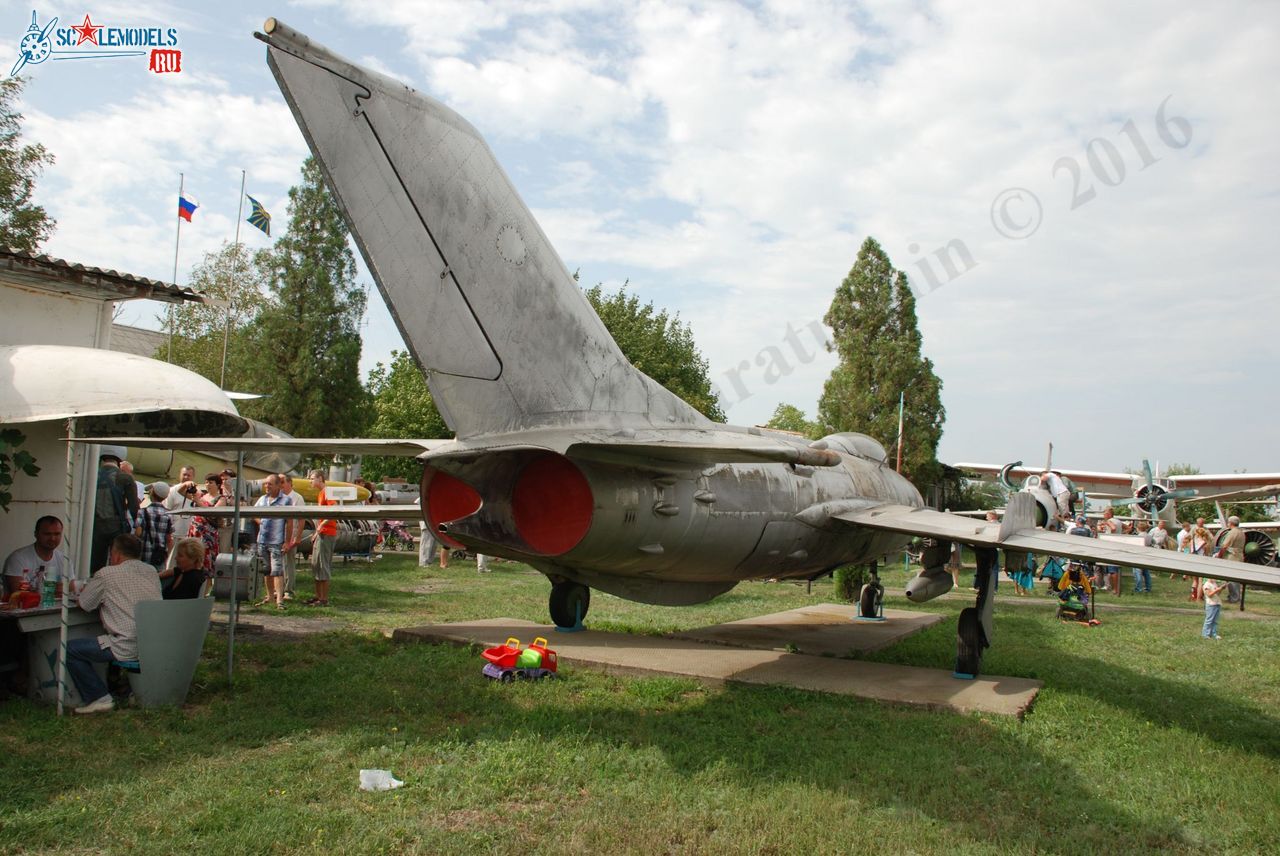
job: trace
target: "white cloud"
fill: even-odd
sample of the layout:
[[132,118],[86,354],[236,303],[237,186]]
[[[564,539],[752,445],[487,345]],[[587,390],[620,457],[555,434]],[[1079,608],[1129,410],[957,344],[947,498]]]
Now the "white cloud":
[[[164,279],[171,279],[179,173],[185,173],[185,187],[201,204],[191,225],[184,224],[181,253],[183,272],[203,254],[234,238],[241,168],[248,172],[248,190],[275,214],[278,229],[284,222],[284,198],[275,188],[296,182],[306,149],[285,104],[230,92],[223,81],[187,81],[181,85],[167,86],[158,94],[96,109],[91,107],[57,116],[31,107],[26,110],[26,133],[56,154],[56,164],[39,184],[40,200],[60,224],[47,249],[51,253],[86,263]],[[256,234],[244,229],[241,237],[252,244]]]
[[[1220,468],[1277,469],[1266,428],[1279,414],[1267,389],[1280,356],[1268,228],[1280,214],[1273,156],[1280,120],[1265,105],[1280,74],[1280,8],[1246,3],[1176,9],[1157,3],[1099,6],[1061,2],[1015,5],[783,2],[496,2],[393,0],[379,4],[305,0],[285,20],[305,33],[323,32],[332,49],[369,62],[450,103],[485,133],[567,263],[588,281],[629,277],[635,290],[689,320],[717,379],[784,339],[788,318],[798,327],[821,317],[864,236],[874,235],[920,286],[937,249],[961,240],[977,265],[918,301],[926,352],[938,365],[949,415],[942,457],[1014,459],[1056,441],[1064,464],[1117,469],[1147,454]],[[155,96],[113,99],[94,109],[28,111],[29,127],[61,156],[40,194],[63,224],[51,249],[79,260],[161,275],[172,263],[172,185],[183,168],[201,185],[208,244],[233,229],[236,172],[243,166],[266,183],[281,227],[284,193],[306,151],[282,100],[259,66],[252,83],[187,76]],[[812,413],[831,359],[818,354],[729,411],[734,421],[762,421],[781,399]],[[992,228],[995,195],[1014,186],[1036,194],[1044,215],[1038,230],[1026,240],[1006,240]],[[1188,119],[1194,139],[1184,148],[1163,141],[1155,111],[1168,96],[1168,113]],[[1095,175],[1087,152],[1115,147],[1125,172]],[[1095,196],[1072,210],[1072,163]],[[379,322],[376,347],[395,347]],[[187,11],[193,27],[216,13]]]
[[430,77],[437,94],[481,127],[500,128],[503,134],[530,137],[543,133],[586,135],[604,126],[633,119],[638,113],[639,103],[619,83],[584,66],[581,57],[517,51],[476,64],[454,57],[445,57],[430,63]]

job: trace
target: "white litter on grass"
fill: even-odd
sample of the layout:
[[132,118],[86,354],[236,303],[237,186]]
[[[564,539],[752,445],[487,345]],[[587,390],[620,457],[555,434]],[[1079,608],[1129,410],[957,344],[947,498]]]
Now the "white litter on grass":
[[360,789],[366,791],[382,791],[400,787],[405,783],[394,778],[390,771],[377,769],[361,769],[360,774]]

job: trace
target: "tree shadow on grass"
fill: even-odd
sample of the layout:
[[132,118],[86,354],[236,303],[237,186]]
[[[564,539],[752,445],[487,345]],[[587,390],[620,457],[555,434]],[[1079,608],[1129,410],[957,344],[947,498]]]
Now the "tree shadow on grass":
[[[187,710],[129,712],[92,720],[52,720],[49,710],[0,706],[0,728],[18,738],[7,758],[0,824],[18,832],[39,824],[16,814],[50,804],[61,794],[157,775],[172,765],[196,765],[213,757],[231,765],[246,752],[260,758],[257,749],[320,734],[342,734],[343,742],[376,747],[394,726],[413,737],[419,755],[441,742],[484,745],[509,741],[514,730],[541,745],[562,742],[597,743],[605,753],[657,751],[679,777],[717,775],[747,792],[776,783],[794,783],[906,819],[903,823],[940,822],[965,845],[1054,852],[1195,849],[1178,820],[1091,795],[1097,789],[1062,752],[1068,741],[1042,746],[1027,739],[1026,730],[987,720],[788,689],[729,685],[718,691],[699,691],[691,682],[668,678],[628,681],[570,671],[565,681],[506,689],[483,681],[475,652],[442,646],[400,645],[368,636],[336,633],[296,643],[246,643],[238,653],[243,666],[232,689],[225,684],[225,641],[212,636]],[[1216,692],[1140,673],[1085,656],[1059,655],[1039,672],[1060,692],[1084,694],[1155,723],[1185,728],[1226,746],[1277,756],[1275,719]],[[79,743],[90,750],[75,759],[48,748]],[[1006,628],[1033,638],[1044,625]]]
[[[986,674],[1040,679],[1055,692],[1071,693],[1093,698],[1105,705],[1125,710],[1146,722],[1180,728],[1218,745],[1280,758],[1280,721],[1273,712],[1234,693],[1229,685],[1216,688],[1155,674],[1116,661],[1141,656],[1135,652],[1129,657],[1114,649],[1127,643],[1098,635],[1093,628],[1059,621],[1051,615],[1020,611],[997,615],[997,638],[984,659],[983,670]],[[954,650],[955,620],[947,620],[868,658],[877,661],[939,668],[945,666],[945,652]],[[1201,641],[1197,636],[1182,640],[1171,640],[1177,663],[1176,651],[1186,651]],[[1087,653],[1105,648],[1120,656],[1109,659]],[[1078,643],[1063,642],[1062,634],[1079,634]]]
[[[34,722],[32,717],[0,718],[9,731],[30,729],[55,741],[83,741],[95,751],[75,761],[59,753],[17,752],[22,788],[8,788],[14,798],[0,827],[23,828],[10,813],[51,804],[62,793],[158,775],[173,765],[196,765],[215,757],[232,764],[247,751],[256,759],[270,757],[254,750],[319,734],[343,734],[342,743],[376,747],[394,725],[413,734],[423,754],[438,742],[506,745],[514,731],[539,745],[594,742],[606,753],[658,751],[678,777],[716,776],[748,793],[775,783],[794,783],[906,818],[905,823],[942,821],[963,843],[1017,850],[1081,851],[1190,848],[1177,823],[1090,796],[1090,787],[1070,763],[1028,742],[1019,732],[980,719],[787,689],[730,685],[719,691],[698,691],[691,682],[662,678],[631,681],[584,674],[537,686],[499,687],[479,678],[479,658],[464,649],[392,643],[348,634],[333,634],[296,644],[290,668],[280,668],[285,646],[243,646],[242,658],[265,669],[244,669],[232,691],[218,677],[224,661],[211,645],[189,710],[121,713],[93,721]],[[773,830],[786,832],[786,818],[774,818]],[[163,752],[152,744],[163,736]]]

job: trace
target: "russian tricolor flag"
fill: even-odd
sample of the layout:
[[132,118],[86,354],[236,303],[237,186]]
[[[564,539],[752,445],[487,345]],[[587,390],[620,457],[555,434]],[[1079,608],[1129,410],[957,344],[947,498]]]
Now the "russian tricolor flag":
[[185,195],[180,195],[178,206],[178,216],[186,221],[191,222],[195,210],[199,207],[197,203]]

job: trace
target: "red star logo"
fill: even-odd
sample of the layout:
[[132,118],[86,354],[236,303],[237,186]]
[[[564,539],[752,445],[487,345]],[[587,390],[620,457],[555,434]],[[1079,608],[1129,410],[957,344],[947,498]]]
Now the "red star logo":
[[97,40],[97,34],[104,27],[92,24],[90,17],[87,13],[81,26],[74,26],[70,28],[79,35],[76,44],[78,46],[86,41],[95,45],[99,44]]

